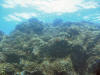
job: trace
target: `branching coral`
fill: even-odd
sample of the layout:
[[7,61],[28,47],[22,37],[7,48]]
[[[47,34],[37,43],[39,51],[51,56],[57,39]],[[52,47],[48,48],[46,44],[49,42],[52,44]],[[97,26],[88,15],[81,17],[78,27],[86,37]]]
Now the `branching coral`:
[[33,75],[43,75],[41,69],[40,65],[35,62],[31,62],[27,61],[28,62],[24,63],[24,67],[22,68],[27,72],[25,73],[29,73]]
[[9,75],[13,75],[14,73],[15,68],[14,67],[12,64],[6,63],[2,63],[4,64],[0,64],[0,74],[3,75],[7,75],[5,74]]
[[71,75],[73,72],[74,74],[74,71],[72,63],[70,58],[65,59],[67,58],[56,60],[52,62],[48,61],[44,61],[42,64],[42,69],[45,75],[68,75],[66,74]]

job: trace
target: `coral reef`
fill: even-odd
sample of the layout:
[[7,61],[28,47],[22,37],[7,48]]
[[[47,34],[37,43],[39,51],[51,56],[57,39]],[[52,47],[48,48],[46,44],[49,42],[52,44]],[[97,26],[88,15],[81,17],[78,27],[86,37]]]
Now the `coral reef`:
[[25,22],[24,22],[18,25],[17,26],[14,31],[9,34],[10,35],[5,35],[4,33],[0,31],[0,75],[22,75],[20,74],[27,75],[100,75],[100,29],[99,31],[100,26],[99,26],[96,24],[88,22],[63,22],[62,20],[58,19],[56,20],[52,23],[44,23],[34,18],[33,18]]

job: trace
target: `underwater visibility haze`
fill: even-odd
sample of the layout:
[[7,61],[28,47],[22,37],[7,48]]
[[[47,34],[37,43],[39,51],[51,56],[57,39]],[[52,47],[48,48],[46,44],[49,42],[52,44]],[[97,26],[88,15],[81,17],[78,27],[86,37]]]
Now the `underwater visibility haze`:
[[0,75],[100,75],[100,0],[0,0]]

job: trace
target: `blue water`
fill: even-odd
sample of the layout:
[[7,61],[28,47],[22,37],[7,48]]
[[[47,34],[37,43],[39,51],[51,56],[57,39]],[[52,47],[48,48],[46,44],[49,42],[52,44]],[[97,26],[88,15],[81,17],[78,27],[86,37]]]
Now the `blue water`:
[[[8,0],[10,1],[2,0],[0,2],[0,30],[1,30],[7,34],[8,34],[12,31],[13,31],[16,26],[17,25],[22,22],[24,22],[28,20],[28,19],[34,17],[32,18],[37,18],[42,21],[45,22],[51,22],[55,20],[56,19],[62,19],[64,21],[69,21],[67,22],[72,21],[70,22],[75,21],[73,22],[81,21],[85,21],[97,23],[100,23],[99,21],[100,19],[100,14],[99,16],[100,10],[99,12],[100,8],[100,1],[98,0],[88,0],[90,1],[82,0],[83,1],[79,0],[75,1],[71,0],[72,1],[67,0],[69,1],[64,0],[54,1],[50,0],[52,1],[50,2],[47,0],[45,0],[43,8],[43,9],[42,11],[41,4],[42,6],[42,1],[40,1],[41,5],[40,3],[39,5],[34,3],[34,0],[31,1],[33,2],[26,0],[23,4],[23,1],[21,5],[21,1],[16,2],[15,0],[14,1]],[[53,6],[53,2],[58,3],[58,5]],[[38,4],[38,1],[36,1],[37,2]],[[30,3],[29,5],[27,4]],[[47,2],[47,6],[46,4]],[[50,3],[50,7],[49,5]]]

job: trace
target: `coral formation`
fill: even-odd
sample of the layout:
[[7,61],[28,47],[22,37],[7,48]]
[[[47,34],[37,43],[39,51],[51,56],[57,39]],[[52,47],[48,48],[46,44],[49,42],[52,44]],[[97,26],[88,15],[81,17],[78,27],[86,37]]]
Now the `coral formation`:
[[19,75],[23,73],[23,75],[99,75],[100,73],[100,49],[100,29],[99,31],[100,26],[97,26],[99,25],[88,22],[64,22],[61,20],[56,20],[52,23],[44,23],[38,20],[33,18],[26,22],[22,23],[18,25],[17,26],[14,31],[7,35],[0,31],[0,75],[14,75],[19,74]]
[[65,40],[58,38],[54,38],[56,39],[51,39],[48,43],[47,45],[41,47],[40,50],[41,50],[40,53],[42,56],[42,53],[45,57],[49,56],[50,57],[57,58],[61,58],[67,56],[71,51],[71,46],[70,42],[67,41],[69,40]]

